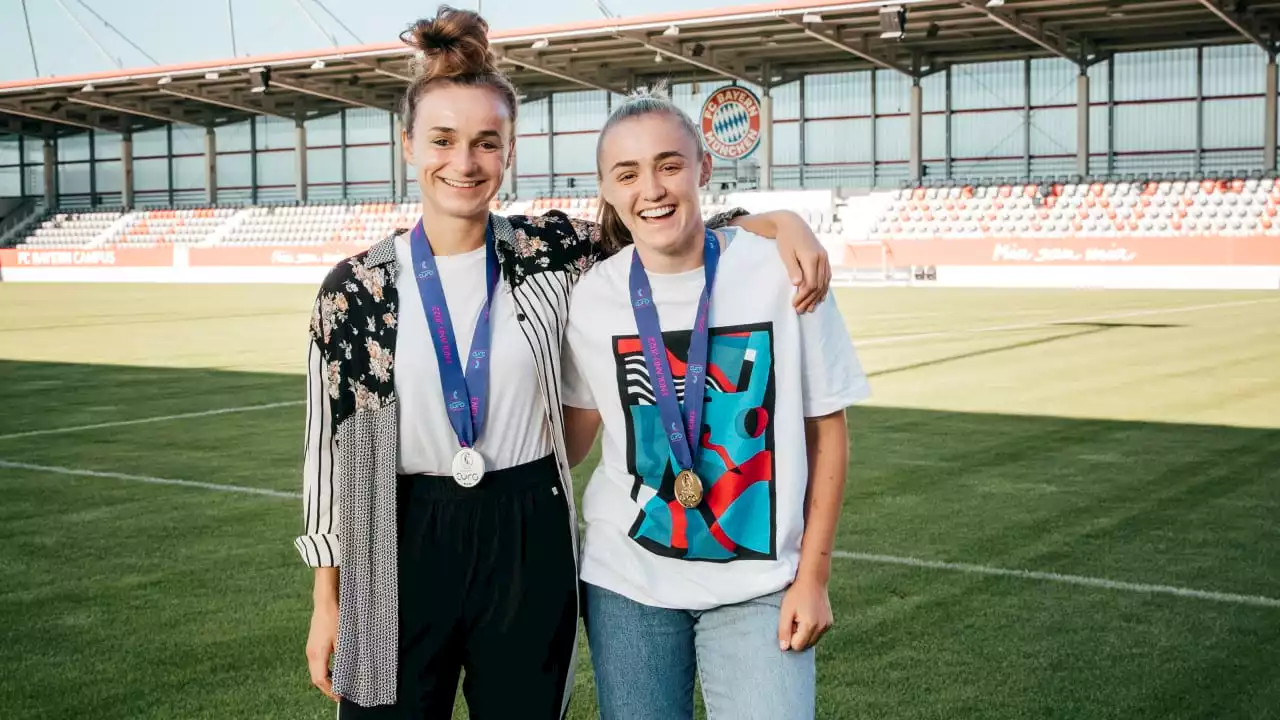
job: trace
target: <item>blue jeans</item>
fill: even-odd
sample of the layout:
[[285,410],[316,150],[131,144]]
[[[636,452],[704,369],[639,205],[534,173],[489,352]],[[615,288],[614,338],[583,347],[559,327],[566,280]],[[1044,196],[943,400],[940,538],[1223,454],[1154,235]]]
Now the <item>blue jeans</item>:
[[601,720],[679,720],[692,718],[695,669],[701,682],[708,720],[811,720],[815,714],[815,658],[813,649],[798,653],[779,650],[777,634],[782,592],[741,603],[702,611],[671,610],[644,605],[597,586],[586,584],[585,605],[587,634],[593,664]]

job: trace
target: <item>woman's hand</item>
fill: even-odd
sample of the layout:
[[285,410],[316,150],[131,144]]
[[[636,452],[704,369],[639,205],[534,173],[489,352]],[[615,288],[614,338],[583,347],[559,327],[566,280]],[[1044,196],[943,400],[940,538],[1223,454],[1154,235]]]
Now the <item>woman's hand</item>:
[[833,626],[834,621],[826,583],[800,576],[785,593],[781,607],[778,631],[779,647],[784,651],[803,651],[815,646],[824,634]]
[[337,597],[338,577],[338,568],[316,568],[315,587],[313,598],[314,606],[306,648],[306,655],[312,684],[333,701],[338,702],[341,698],[334,693],[331,680],[330,665],[336,646],[336,639],[339,620],[339,610]]
[[339,698],[333,691],[329,669],[331,658],[335,649],[338,620],[337,605],[330,608],[317,607],[313,612],[306,650],[306,654],[312,683],[331,700],[338,702]]

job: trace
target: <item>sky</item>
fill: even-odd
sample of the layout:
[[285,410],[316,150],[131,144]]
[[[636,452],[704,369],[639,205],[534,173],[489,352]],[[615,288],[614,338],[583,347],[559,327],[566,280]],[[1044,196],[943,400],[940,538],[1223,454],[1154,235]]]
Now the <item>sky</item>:
[[[114,69],[121,64],[127,69],[184,62],[220,60],[240,56],[318,49],[333,46],[332,35],[340,45],[395,41],[401,31],[419,17],[434,15],[439,2],[413,0],[25,0],[33,43],[29,43],[23,15],[23,0],[0,0],[0,81],[67,75]],[[454,0],[453,6],[480,10],[494,30],[501,30],[602,18],[595,0]],[[690,9],[725,8],[759,3],[752,0],[601,0],[614,15],[626,17]],[[229,3],[235,26],[235,54],[228,16]],[[104,20],[125,35],[139,50],[103,24]],[[299,7],[305,7],[324,30],[317,27]],[[68,13],[75,16],[93,39],[72,21]],[[324,12],[325,7],[341,21],[341,25]]]

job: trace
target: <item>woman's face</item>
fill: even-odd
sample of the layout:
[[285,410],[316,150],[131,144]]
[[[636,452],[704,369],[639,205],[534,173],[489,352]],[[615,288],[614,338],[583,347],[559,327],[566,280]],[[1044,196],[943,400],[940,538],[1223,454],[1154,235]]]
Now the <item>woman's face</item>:
[[682,250],[692,234],[700,236],[702,225],[699,190],[710,178],[713,158],[704,152],[679,119],[666,113],[652,113],[622,121],[612,127],[602,142],[598,158],[602,198],[612,206],[636,243],[664,253]]
[[442,83],[431,87],[418,99],[411,133],[402,131],[402,148],[405,161],[415,169],[425,211],[464,219],[488,215],[490,202],[498,193],[514,153],[513,118],[500,93],[485,87],[472,87]]

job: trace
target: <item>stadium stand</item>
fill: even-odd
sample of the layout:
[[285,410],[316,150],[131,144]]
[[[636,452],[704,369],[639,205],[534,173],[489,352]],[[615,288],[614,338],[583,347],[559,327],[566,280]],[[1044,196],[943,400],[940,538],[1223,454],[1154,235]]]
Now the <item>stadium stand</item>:
[[235,211],[229,208],[197,208],[176,210],[172,209],[143,211],[131,214],[122,224],[121,228],[106,239],[104,244],[152,245],[169,243],[186,244],[205,242]]
[[1004,183],[991,185],[953,184],[949,186],[903,188],[884,209],[870,235],[874,238],[1017,236],[1042,237],[1081,235],[1098,237],[1280,234],[1280,224],[1275,221],[1280,194],[1275,177],[1195,178],[1180,176],[1175,179],[1126,179],[1121,181]]
[[395,203],[389,201],[357,204],[335,203],[273,207],[254,207],[241,210],[227,225],[224,242],[245,245],[269,245],[280,244],[317,245],[329,242],[351,242],[368,244],[388,235],[396,228],[408,227],[421,211],[418,203]]
[[36,226],[34,230],[20,243],[20,247],[57,248],[64,248],[94,245],[106,239],[110,231],[125,213],[121,211],[98,211],[85,213],[54,212]]
[[573,218],[582,219],[593,219],[597,216],[599,207],[599,198],[594,196],[578,196],[574,197],[549,197],[537,198],[529,205],[528,212],[533,215],[540,215],[551,209],[559,210]]
[[[758,108],[755,144],[736,145],[712,126],[707,147],[720,143],[702,205],[709,215],[732,204],[757,211],[787,207],[801,214],[821,238],[839,269],[861,282],[899,281],[900,271],[963,267],[944,282],[1277,287],[1277,137],[1275,41],[1250,27],[1277,25],[1280,0],[1249,4],[1172,0],[1155,3],[1054,0],[924,0],[892,4],[815,0],[683,13],[492,33],[503,70],[522,94],[519,155],[504,183],[503,213],[537,215],[554,209],[585,220],[599,214],[589,150],[617,95],[662,76],[675,101],[692,116],[724,107],[728,87]],[[119,258],[2,251],[12,278],[60,276],[61,268],[110,264],[128,278],[136,267],[170,267],[176,279],[202,267],[318,266],[409,224],[419,212],[408,166],[397,146],[396,107],[416,63],[409,48],[395,42],[93,74],[94,83],[39,77],[0,86],[0,246],[120,249]],[[663,41],[680,52],[653,51]]]
[[[19,242],[17,248],[140,246],[168,244],[232,245],[241,246],[313,245],[340,242],[368,245],[392,233],[395,229],[410,227],[421,214],[421,203],[389,201],[325,202],[301,204],[142,210],[134,212],[57,213],[40,223],[37,229]],[[543,214],[554,208],[579,219],[596,219],[600,200],[596,197],[542,197],[531,201],[493,201],[491,210],[503,214]],[[727,209],[725,196],[708,195],[703,198],[703,211],[706,217]]]
[[[1188,174],[1147,177],[1030,179],[1003,178],[994,183],[960,180],[842,198],[835,194],[807,207],[788,206],[800,213],[834,254],[847,242],[947,238],[1008,237],[1084,237],[1280,235],[1280,179],[1256,173],[1246,178],[1244,173],[1228,177],[1192,177]],[[386,200],[270,205],[76,213],[56,212],[42,221],[17,245],[29,248],[138,246],[180,244],[254,246],[316,246],[331,243],[370,244],[398,229],[411,226],[421,212],[420,203]],[[492,202],[494,213],[540,215],[555,209],[579,219],[596,219],[599,209],[599,197],[578,195]],[[705,194],[702,199],[705,216],[726,210],[732,203],[727,195]]]
[[[580,195],[568,197],[559,196],[538,198],[529,203],[526,211],[533,215],[539,215],[553,209],[561,211],[573,218],[593,220],[597,218],[599,210],[599,196]],[[727,196],[714,194],[702,194],[701,205],[704,216],[710,216],[728,209]]]

